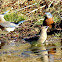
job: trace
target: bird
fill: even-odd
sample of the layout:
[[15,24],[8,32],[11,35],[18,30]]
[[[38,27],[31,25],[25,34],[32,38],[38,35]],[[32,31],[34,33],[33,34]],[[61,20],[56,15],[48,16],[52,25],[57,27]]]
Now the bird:
[[43,26],[41,29],[40,37],[39,37],[38,41],[42,43],[44,43],[47,38],[47,30],[49,26]]
[[[41,28],[40,36],[38,37],[35,36],[35,37],[29,38],[28,40],[27,38],[24,38],[24,40],[30,42],[32,44],[32,46],[34,46],[37,45],[37,43],[40,43],[40,44],[42,43],[43,44],[44,44],[47,38],[47,30],[49,26],[43,26]],[[38,45],[39,45],[39,44]]]
[[11,31],[15,31],[13,30],[17,27],[19,27],[19,24],[23,23],[25,20],[21,21],[17,24],[10,22],[9,22],[4,19],[4,15],[9,11],[5,12],[4,14],[0,14],[0,28],[3,30],[5,30],[9,32]]
[[46,12],[48,13],[45,13],[45,18],[43,22],[43,26],[50,26],[48,27],[52,28],[56,25],[54,25],[54,21],[51,13],[50,12]]
[[[41,55],[40,59],[41,58],[41,60],[42,62],[48,62],[48,56],[45,56],[48,55],[48,53],[46,49],[44,44],[47,38],[47,30],[49,26],[43,26],[41,27],[41,33],[40,33],[40,37],[38,39],[37,38],[35,39],[33,38],[35,41],[32,40],[32,41],[30,40],[31,41],[31,47],[30,48],[33,53],[36,53],[37,55]],[[29,39],[27,39],[27,41],[29,41]],[[32,39],[32,38],[31,38]],[[26,40],[25,40],[26,41]],[[45,51],[44,51],[45,50]]]

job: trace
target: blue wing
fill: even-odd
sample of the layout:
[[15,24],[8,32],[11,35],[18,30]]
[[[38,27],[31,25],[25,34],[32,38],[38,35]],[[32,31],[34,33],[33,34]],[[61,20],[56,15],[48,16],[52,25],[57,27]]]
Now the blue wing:
[[22,23],[26,21],[24,20],[22,21],[20,21],[17,25],[21,24]]

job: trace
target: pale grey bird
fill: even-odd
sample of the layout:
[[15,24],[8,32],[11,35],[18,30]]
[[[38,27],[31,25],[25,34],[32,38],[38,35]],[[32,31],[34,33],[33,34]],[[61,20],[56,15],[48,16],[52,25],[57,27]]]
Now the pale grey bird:
[[43,44],[46,40],[47,38],[47,30],[49,26],[44,26],[39,29],[41,29],[40,36],[38,38],[37,36],[27,39],[28,38],[24,38],[24,40],[29,42],[33,44],[33,42],[34,40],[34,43],[38,43],[39,42]]
[[13,23],[9,22],[4,19],[4,15],[9,11],[5,12],[4,14],[0,14],[0,27],[3,31],[5,28],[8,32],[13,31],[14,31],[15,28],[20,26],[17,26],[25,21],[24,20],[19,22],[18,24]]

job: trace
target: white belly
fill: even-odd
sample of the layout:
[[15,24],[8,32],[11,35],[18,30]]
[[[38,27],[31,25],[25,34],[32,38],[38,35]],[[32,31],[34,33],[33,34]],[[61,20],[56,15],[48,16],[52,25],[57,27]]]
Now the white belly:
[[47,38],[47,34],[45,33],[41,35],[39,39],[40,42],[43,43],[44,43]]
[[15,27],[13,28],[5,28],[8,32],[13,31],[14,31]]

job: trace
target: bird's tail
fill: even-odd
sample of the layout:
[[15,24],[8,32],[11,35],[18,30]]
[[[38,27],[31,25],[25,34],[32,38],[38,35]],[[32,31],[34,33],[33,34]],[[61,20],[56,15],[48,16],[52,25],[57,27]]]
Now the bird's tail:
[[17,25],[16,23],[17,26],[15,27],[21,27],[19,25],[24,22],[26,21],[24,20],[22,21],[20,21]]

